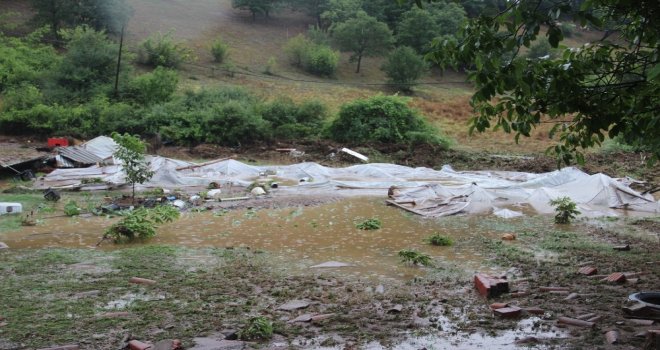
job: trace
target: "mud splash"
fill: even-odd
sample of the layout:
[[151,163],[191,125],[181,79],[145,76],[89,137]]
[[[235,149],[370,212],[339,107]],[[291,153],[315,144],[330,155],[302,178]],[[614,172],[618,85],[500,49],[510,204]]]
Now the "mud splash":
[[[450,225],[446,224],[447,220],[421,218],[385,205],[382,199],[358,198],[312,207],[303,206],[275,209],[245,209],[229,211],[223,210],[184,213],[178,221],[158,229],[158,236],[143,244],[175,245],[193,247],[247,247],[251,249],[268,251],[274,258],[300,269],[306,269],[314,265],[328,261],[344,262],[355,266],[340,268],[343,273],[378,277],[409,278],[424,273],[423,269],[407,267],[400,263],[397,254],[400,249],[415,249],[430,255],[441,265],[457,265],[463,270],[490,270],[477,247],[482,236],[494,237],[500,234],[495,230],[485,230],[477,225],[479,217],[465,218]],[[68,218],[62,217],[43,220],[39,225],[1,234],[0,239],[13,248],[70,247],[77,248],[94,246],[103,234],[104,230],[117,220],[103,217],[82,217]],[[455,243],[452,247],[435,247],[424,243],[424,238],[438,232],[453,239]],[[382,221],[382,229],[370,231],[359,230],[355,226],[357,222],[374,217]],[[100,249],[118,249],[122,247],[106,243]]]

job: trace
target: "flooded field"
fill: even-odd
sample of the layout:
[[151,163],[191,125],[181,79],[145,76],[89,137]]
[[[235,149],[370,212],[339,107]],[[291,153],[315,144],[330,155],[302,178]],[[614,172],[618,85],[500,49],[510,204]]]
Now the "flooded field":
[[[260,209],[220,210],[184,213],[180,219],[171,224],[164,225],[158,229],[158,235],[144,244],[172,245],[192,247],[240,247],[268,251],[273,257],[296,269],[303,269],[329,261],[334,261],[353,265],[341,268],[341,272],[363,276],[408,278],[420,273],[420,269],[413,269],[400,263],[397,254],[401,249],[414,249],[428,254],[443,264],[459,265],[464,270],[488,270],[483,257],[476,247],[483,236],[495,237],[502,233],[495,230],[486,230],[477,225],[481,217],[463,218],[425,219],[386,205],[382,199],[358,198],[310,207],[305,206],[277,209]],[[42,219],[38,225],[0,234],[0,239],[13,248],[38,248],[45,247],[94,248],[104,232],[117,219],[102,217],[56,217]],[[425,243],[423,239],[435,233],[439,233],[451,237],[455,243],[452,247],[436,247]],[[362,230],[355,228],[356,224],[368,218],[379,218],[382,222],[382,228],[375,230]],[[104,242],[100,249],[119,249],[125,246]]]

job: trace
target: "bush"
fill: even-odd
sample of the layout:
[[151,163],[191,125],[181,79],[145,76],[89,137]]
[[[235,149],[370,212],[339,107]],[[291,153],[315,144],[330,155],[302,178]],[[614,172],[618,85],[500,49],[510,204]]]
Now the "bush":
[[430,266],[434,263],[429,255],[412,250],[405,249],[398,252],[398,255],[404,263],[415,265]]
[[411,91],[417,80],[425,74],[428,69],[428,65],[421,56],[418,55],[412,48],[403,46],[396,49],[388,56],[386,61],[381,68],[386,74],[388,78],[388,82],[398,89],[405,91]]
[[376,230],[381,228],[382,227],[382,223],[380,219],[376,218],[370,218],[356,224],[355,227],[361,230]]
[[164,36],[160,33],[153,35],[140,44],[138,51],[138,62],[147,65],[155,67],[160,66],[171,68],[178,68],[182,63],[193,59],[193,51],[182,44],[173,41],[173,32],[169,31]]
[[291,99],[285,98],[279,98],[263,106],[261,114],[266,121],[270,122],[274,130],[274,136],[279,139],[293,140],[294,139],[302,139],[319,134],[321,125],[327,114],[327,110],[324,104],[317,101],[307,101],[297,106]]
[[450,246],[454,243],[453,242],[451,238],[447,236],[441,235],[437,233],[427,238],[426,241],[427,242],[432,245],[439,246]]
[[342,105],[338,116],[328,128],[328,135],[335,141],[352,144],[375,141],[386,143],[409,143],[413,141],[418,142],[423,136],[428,140],[436,139],[433,135],[437,136],[437,131],[427,124],[423,118],[418,112],[407,105],[407,99],[402,97],[378,95],[370,98],[358,100]]
[[79,215],[81,213],[81,209],[80,209],[75,201],[71,200],[64,207],[64,211],[65,215],[70,217]]
[[303,34],[299,34],[291,39],[285,44],[284,49],[285,52],[289,57],[291,64],[298,67],[302,67],[303,59],[311,43]]
[[308,72],[316,75],[329,77],[334,75],[336,71],[339,59],[339,53],[331,49],[330,47],[321,45],[313,45],[308,47],[308,48],[303,59],[303,68]]
[[129,97],[140,104],[147,106],[168,101],[176,90],[178,83],[178,74],[174,71],[161,67],[157,67],[153,72],[144,74],[132,80],[129,84],[127,91]]
[[273,334],[273,326],[272,322],[265,317],[261,316],[251,318],[243,329],[238,332],[238,338],[244,340],[270,339]]
[[220,38],[217,38],[213,43],[211,47],[211,53],[213,57],[215,62],[219,63],[223,63],[226,59],[228,55],[229,51],[229,48],[227,44]]
[[568,224],[581,212],[577,208],[576,203],[571,200],[570,197],[562,197],[549,201],[549,204],[555,207],[556,214],[555,219],[555,223],[560,224]]
[[540,39],[532,45],[527,53],[527,57],[531,59],[536,59],[547,56],[552,57],[552,48],[548,41],[543,39]]
[[126,214],[121,221],[111,226],[105,233],[104,238],[111,238],[116,243],[126,240],[131,241],[137,239],[145,239],[150,238],[156,235],[156,227],[160,224],[175,221],[179,216],[179,210],[171,206],[159,206],[153,209],[140,208],[131,211]]

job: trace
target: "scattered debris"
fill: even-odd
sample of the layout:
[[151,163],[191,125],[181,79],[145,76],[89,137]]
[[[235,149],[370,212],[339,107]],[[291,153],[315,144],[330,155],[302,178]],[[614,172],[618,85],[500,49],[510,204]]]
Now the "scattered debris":
[[543,315],[545,312],[546,311],[538,307],[530,307],[522,309],[529,314]]
[[47,348],[37,349],[40,350],[79,350],[79,346],[76,344],[70,344],[72,345],[68,345],[56,346]]
[[579,269],[578,272],[579,273],[583,275],[589,276],[597,274],[598,271],[597,268],[590,266],[584,266]]
[[310,268],[335,268],[346,267],[350,267],[354,266],[354,265],[347,263],[340,262],[336,261],[329,261],[320,264],[311,266]]
[[181,341],[177,339],[173,339],[175,340],[163,340],[156,342],[150,350],[179,350],[183,349]]
[[363,161],[364,162],[368,162],[369,160],[369,158],[357,152],[351,150],[347,148],[343,148],[339,151],[346,153],[359,159]]
[[153,349],[152,344],[145,343],[137,340],[130,340],[128,343],[130,350],[142,350]]
[[389,309],[387,311],[388,314],[399,313],[403,310],[403,305],[399,304],[396,304]]
[[320,314],[312,316],[311,321],[313,323],[318,323],[322,321],[330,318],[334,316],[336,314],[332,313],[328,313],[330,314]]
[[516,239],[516,235],[512,233],[507,233],[501,236],[502,241],[503,240],[510,240],[508,241],[514,240]]
[[494,303],[490,305],[491,310],[494,310],[504,308],[508,306],[508,304],[506,303]]
[[2,242],[0,242],[0,249],[8,249],[9,247],[6,243]]
[[56,202],[60,200],[61,196],[58,192],[50,188],[49,188],[44,191],[44,197],[47,201],[51,201]]
[[583,320],[566,317],[559,317],[558,319],[558,323],[563,324],[575,326],[579,327],[590,328],[594,327],[594,323],[589,321],[585,321]]
[[521,316],[522,310],[521,308],[514,306],[507,306],[509,307],[499,308],[492,311],[498,316],[504,318],[517,318]]
[[495,297],[504,293],[509,293],[509,283],[504,279],[494,277],[484,274],[475,274],[474,280],[475,286],[478,291],[482,296],[487,297]]
[[617,251],[627,251],[631,250],[631,248],[629,244],[624,245],[614,246],[613,249]]
[[577,316],[576,318],[580,320],[586,320],[591,318],[597,315],[594,313],[587,313],[589,314],[585,314]]
[[244,200],[248,200],[252,198],[252,197],[247,196],[243,196],[241,197],[223,198],[220,199],[221,202],[231,201]]
[[293,300],[281,305],[277,308],[278,310],[291,311],[299,309],[301,309],[309,307],[310,303],[310,302],[302,300]]
[[206,197],[209,199],[219,200],[221,195],[221,189],[212,189],[207,192]]
[[605,333],[605,335],[606,341],[610,344],[617,344],[619,340],[620,334],[617,330],[612,330]]
[[258,187],[254,187],[250,192],[252,195],[257,196],[265,195],[266,193],[266,192],[263,187],[257,186]]
[[610,274],[608,277],[607,277],[601,280],[602,281],[610,283],[624,283],[626,280],[626,276],[622,273],[618,272]]
[[305,322],[309,322],[312,320],[312,316],[314,316],[314,314],[303,314],[293,319],[288,321],[287,323]]
[[0,202],[0,215],[7,214],[12,214],[21,213],[22,211],[22,204],[18,203],[4,202]]
[[129,279],[129,283],[140,284],[145,284],[149,285],[157,283],[155,280],[148,279],[137,277],[132,277]]

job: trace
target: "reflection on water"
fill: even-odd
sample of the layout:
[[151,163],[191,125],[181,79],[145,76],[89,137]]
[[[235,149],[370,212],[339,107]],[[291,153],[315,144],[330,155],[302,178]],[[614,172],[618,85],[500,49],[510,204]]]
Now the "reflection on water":
[[[385,205],[383,199],[363,198],[353,199],[312,207],[300,207],[256,210],[250,209],[194,213],[185,213],[176,222],[159,227],[157,236],[146,244],[181,245],[191,247],[247,247],[271,252],[273,257],[290,263],[299,268],[305,268],[327,261],[336,261],[350,263],[356,266],[343,268],[342,272],[364,276],[372,275],[405,278],[421,273],[420,269],[403,266],[396,255],[400,249],[416,249],[430,255],[439,261],[455,264],[469,271],[487,269],[477,247],[482,235],[494,237],[499,234],[478,228],[479,217],[451,221],[452,225],[447,225],[448,219],[425,219]],[[25,227],[17,231],[0,234],[0,239],[13,248],[68,247],[94,247],[103,234],[104,230],[117,220],[103,217],[71,218],[63,217],[48,219],[36,227]],[[449,247],[436,247],[425,244],[423,239],[437,232],[452,237],[456,245]],[[354,227],[356,222],[377,216],[382,222],[382,229],[365,232]],[[114,249],[121,248],[110,243],[104,243],[101,249]]]

